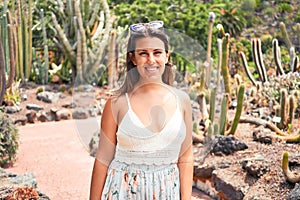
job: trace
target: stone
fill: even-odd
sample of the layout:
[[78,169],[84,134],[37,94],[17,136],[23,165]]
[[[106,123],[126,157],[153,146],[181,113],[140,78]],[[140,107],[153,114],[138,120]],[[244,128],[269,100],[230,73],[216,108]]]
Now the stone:
[[234,171],[230,168],[225,168],[227,169],[217,169],[213,171],[212,176],[212,181],[215,189],[219,192],[227,199],[242,200],[247,192],[249,185],[244,182],[244,178],[241,174]]
[[36,104],[27,104],[26,107],[26,109],[30,110],[34,110],[38,112],[39,111],[44,109],[44,107]]
[[11,106],[7,106],[5,107],[6,111],[6,113],[11,114],[19,112],[21,110],[19,106],[15,105]]
[[27,117],[26,116],[22,116],[16,119],[14,119],[14,124],[20,124],[24,126],[25,124],[26,126],[27,121]]
[[287,200],[300,200],[300,183],[299,183],[297,184],[296,184],[294,188],[287,197]]
[[77,108],[73,111],[72,116],[72,118],[75,119],[87,119],[89,116],[89,112],[86,110],[82,108]]
[[72,101],[70,102],[68,102],[62,105],[62,107],[67,108],[75,108],[76,107],[76,103]]
[[67,120],[71,118],[71,113],[70,111],[66,109],[61,109],[63,110],[58,110],[56,113],[56,115],[55,120],[58,121],[63,120]]
[[56,102],[59,98],[60,94],[59,93],[55,93],[47,91],[43,92],[37,94],[37,99],[47,103],[51,103]]
[[37,115],[35,111],[31,110],[26,113],[27,121],[29,123],[34,123],[37,117]]
[[40,114],[39,112],[37,119],[39,120],[37,121],[45,122],[52,121],[51,114],[48,112],[42,112]]
[[218,135],[215,137],[215,141],[213,145],[212,146],[211,152],[215,154],[220,156],[224,154],[224,155],[228,155],[232,154],[236,151],[244,150],[248,148],[248,147],[243,141],[239,141],[236,137],[232,136],[233,135],[225,136]]

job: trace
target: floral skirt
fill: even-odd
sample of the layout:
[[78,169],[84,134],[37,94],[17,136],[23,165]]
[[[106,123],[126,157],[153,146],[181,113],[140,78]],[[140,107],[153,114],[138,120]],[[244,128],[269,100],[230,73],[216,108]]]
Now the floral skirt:
[[109,168],[108,173],[102,194],[101,200],[179,200],[180,198],[179,170],[176,164],[166,165],[161,166],[147,165],[142,165],[130,164],[130,165],[116,161],[113,161]]

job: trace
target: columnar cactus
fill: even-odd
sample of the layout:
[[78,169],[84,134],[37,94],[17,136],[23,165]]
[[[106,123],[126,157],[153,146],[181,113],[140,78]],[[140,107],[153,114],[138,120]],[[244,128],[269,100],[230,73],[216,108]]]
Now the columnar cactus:
[[282,161],[282,167],[283,173],[287,181],[292,182],[290,183],[295,183],[300,182],[300,174],[293,172],[289,169],[289,154],[288,152],[284,152],[283,154]]
[[278,127],[282,129],[286,127],[287,119],[287,110],[288,106],[287,99],[287,90],[285,89],[281,89],[280,94],[280,124],[279,122]]

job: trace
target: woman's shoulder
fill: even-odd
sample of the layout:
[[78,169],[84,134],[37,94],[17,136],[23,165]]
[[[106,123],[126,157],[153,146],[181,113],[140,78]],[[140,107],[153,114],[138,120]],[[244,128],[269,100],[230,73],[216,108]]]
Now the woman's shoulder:
[[184,90],[173,87],[172,89],[174,93],[175,93],[179,100],[181,104],[182,106],[183,104],[183,107],[191,105],[190,104],[190,99],[189,94],[185,91]]

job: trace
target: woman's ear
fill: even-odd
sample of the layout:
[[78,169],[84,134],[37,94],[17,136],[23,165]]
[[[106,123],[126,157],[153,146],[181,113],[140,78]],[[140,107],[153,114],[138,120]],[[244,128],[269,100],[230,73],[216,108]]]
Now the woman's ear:
[[130,52],[129,55],[130,58],[133,64],[136,65],[136,62],[134,54]]

